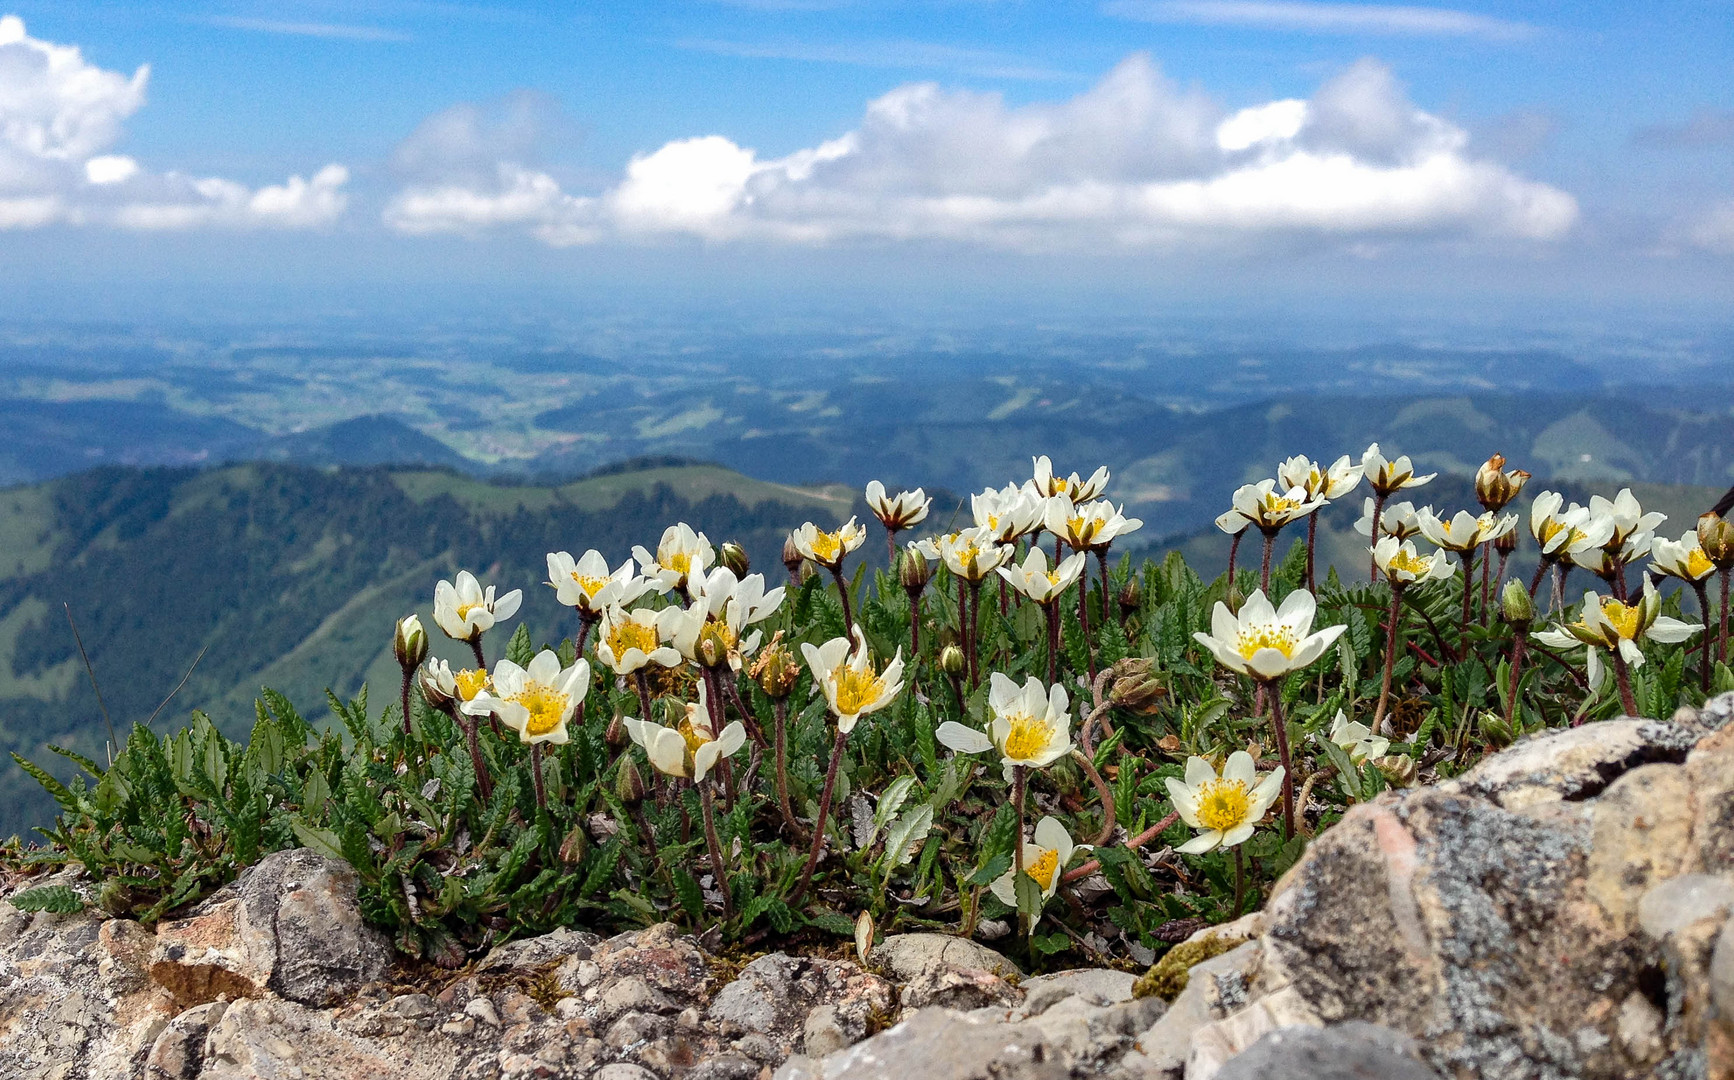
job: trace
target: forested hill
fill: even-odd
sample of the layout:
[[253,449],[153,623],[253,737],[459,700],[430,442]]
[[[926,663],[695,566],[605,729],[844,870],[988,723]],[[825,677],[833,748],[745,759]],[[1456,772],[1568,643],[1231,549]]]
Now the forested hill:
[[[717,467],[697,465],[618,470],[557,487],[486,483],[447,472],[251,464],[214,470],[106,468],[0,493],[0,749],[51,760],[46,744],[60,744],[100,758],[105,727],[61,605],[70,606],[116,729],[149,717],[205,649],[186,685],[156,719],[159,729],[183,723],[190,709],[201,708],[229,732],[243,734],[253,719],[252,700],[262,684],[283,691],[311,716],[322,715],[325,687],[349,695],[363,683],[394,689],[397,676],[388,646],[393,619],[417,610],[430,627],[433,583],[463,566],[525,594],[524,617],[537,633],[554,639],[575,627],[546,586],[545,552],[597,547],[617,562],[676,519],[689,521],[716,541],[737,540],[772,579],[781,578],[780,552],[785,533],[804,520],[836,521],[854,511],[855,492],[837,488],[807,489],[761,483]],[[33,780],[9,763],[0,773],[0,837],[45,822],[53,807]]]

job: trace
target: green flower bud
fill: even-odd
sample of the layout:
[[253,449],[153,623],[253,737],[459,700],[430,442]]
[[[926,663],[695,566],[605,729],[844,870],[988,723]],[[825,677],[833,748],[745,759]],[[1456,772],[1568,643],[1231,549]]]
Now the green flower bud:
[[1123,619],[1129,617],[1141,609],[1142,597],[1142,590],[1138,580],[1135,576],[1129,578],[1124,586],[1119,592],[1117,599]]
[[744,548],[737,543],[730,541],[721,545],[718,556],[719,563],[732,571],[738,580],[746,577],[750,569],[750,560]]
[[412,614],[398,621],[395,627],[393,645],[394,653],[399,664],[407,670],[417,667],[426,659],[428,651],[428,639],[416,615]]
[[634,761],[630,757],[623,760],[617,777],[616,792],[621,802],[628,806],[632,806],[642,801],[646,793],[645,785]]
[[926,556],[916,549],[914,544],[910,544],[900,553],[898,571],[901,583],[911,595],[919,594],[931,580],[932,568]]
[[786,698],[793,690],[800,672],[800,666],[793,653],[781,640],[780,630],[770,644],[764,648],[750,670],[752,676],[766,694],[775,700]]
[[1482,736],[1491,747],[1502,747],[1508,745],[1513,739],[1512,729],[1499,714],[1491,711],[1484,711],[1480,714],[1479,725]]
[[1109,693],[1109,700],[1115,706],[1146,714],[1154,712],[1167,689],[1153,670],[1155,661],[1147,658],[1125,658],[1113,664],[1113,678]]
[[1734,523],[1730,523],[1714,512],[1703,514],[1698,520],[1697,530],[1700,546],[1705,554],[1718,569],[1726,569],[1734,565]]
[[563,840],[558,852],[559,859],[566,867],[572,867],[581,863],[590,846],[590,841],[581,825],[573,827]]
[[961,677],[966,671],[966,659],[962,649],[955,645],[947,645],[941,650],[939,658],[939,666],[942,672],[953,678]]
[[1518,580],[1507,581],[1501,595],[1501,616],[1504,621],[1518,627],[1526,627],[1533,622],[1535,615],[1534,603],[1527,590]]

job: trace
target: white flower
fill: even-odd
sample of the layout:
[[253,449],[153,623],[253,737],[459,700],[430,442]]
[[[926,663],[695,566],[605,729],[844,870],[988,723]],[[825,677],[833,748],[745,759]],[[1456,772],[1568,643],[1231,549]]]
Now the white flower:
[[1336,500],[1348,494],[1360,483],[1363,469],[1362,465],[1352,465],[1349,455],[1343,455],[1327,467],[1298,454],[1286,460],[1278,468],[1276,477],[1285,489],[1303,489],[1309,499]]
[[1001,672],[991,673],[988,704],[992,719],[986,733],[951,720],[941,724],[935,731],[935,738],[948,748],[961,753],[978,753],[998,748],[1009,780],[1014,767],[1044,768],[1072,751],[1068,694],[1059,683],[1047,688],[1036,676],[1030,676],[1022,687]]
[[686,608],[670,607],[656,613],[658,633],[685,658],[705,666],[719,666],[726,662],[735,672],[740,670],[743,658],[755,652],[763,633],[749,627],[773,614],[786,594],[782,586],[766,592],[762,574],[751,574],[739,581],[727,567],[717,567],[707,575],[690,578],[687,588],[693,600]]
[[690,574],[701,573],[715,562],[715,551],[703,533],[695,531],[682,521],[665,529],[654,555],[642,546],[634,546],[633,554],[644,574],[655,582],[654,586],[660,593],[685,586]]
[[1545,491],[1537,495],[1531,506],[1529,528],[1544,557],[1555,560],[1568,559],[1577,554],[1605,545],[1611,538],[1615,525],[1611,516],[1593,516],[1587,508],[1574,503],[1562,511],[1563,496],[1559,492]]
[[869,507],[885,528],[894,532],[908,528],[922,521],[928,516],[931,501],[921,488],[903,492],[890,498],[879,479],[868,482],[865,491],[865,499]]
[[[1064,869],[1075,851],[1079,849],[1061,823],[1053,816],[1044,816],[1036,824],[1033,843],[1022,840],[1024,871],[1039,887],[1044,901],[1052,897],[1061,883]],[[1002,902],[1015,909],[1017,905],[1014,868],[989,885],[993,895]]]
[[465,712],[474,715],[494,715],[503,724],[517,731],[524,743],[548,743],[559,745],[569,742],[567,725],[589,689],[590,668],[586,660],[578,658],[572,666],[562,669],[555,653],[544,649],[524,668],[506,660],[497,661],[492,672],[489,688],[464,705]]
[[852,628],[852,638],[834,638],[819,646],[803,642],[802,652],[815,681],[821,689],[837,721],[838,730],[845,734],[851,731],[860,717],[879,710],[890,704],[902,688],[903,663],[900,649],[880,673],[874,672],[862,630],[857,626]]
[[1636,604],[1627,604],[1612,598],[1603,598],[1593,591],[1586,593],[1578,621],[1534,635],[1539,642],[1558,648],[1569,648],[1580,644],[1589,645],[1587,665],[1591,686],[1599,685],[1601,673],[1598,649],[1618,649],[1621,657],[1633,668],[1641,667],[1645,659],[1638,642],[1678,643],[1703,630],[1703,626],[1659,615],[1660,599],[1650,578],[1646,573],[1641,600]]
[[980,582],[1011,560],[1015,553],[1011,546],[1000,544],[989,531],[978,528],[971,528],[917,543],[917,548],[927,555],[942,560],[951,572],[967,581]]
[[1326,504],[1323,496],[1311,497],[1305,488],[1278,489],[1276,480],[1267,478],[1255,484],[1242,485],[1234,492],[1230,511],[1217,519],[1218,527],[1231,534],[1241,530],[1231,527],[1230,517],[1236,515],[1265,532],[1273,532],[1294,521],[1304,518]]
[[1384,536],[1372,549],[1375,563],[1392,583],[1406,586],[1413,583],[1442,579],[1450,576],[1456,571],[1456,564],[1441,550],[1425,556],[1419,555],[1412,541],[1407,540],[1399,541],[1395,536]]
[[592,549],[576,560],[566,551],[547,553],[548,584],[555,588],[558,602],[594,616],[611,605],[627,606],[654,587],[652,582],[636,575],[633,561],[629,559],[617,570],[610,572],[605,559],[598,550]]
[[1622,488],[1613,501],[1598,495],[1591,496],[1589,510],[1592,517],[1608,518],[1612,523],[1612,533],[1605,543],[1611,546],[1624,544],[1631,538],[1639,534],[1651,533],[1666,520],[1666,515],[1659,512],[1645,513],[1630,488]]
[[1140,519],[1125,517],[1120,509],[1105,501],[1072,505],[1062,497],[1049,498],[1044,511],[1044,526],[1051,533],[1060,538],[1076,551],[1105,549],[1118,537],[1138,530],[1143,524]]
[[1347,752],[1352,763],[1359,765],[1369,759],[1384,756],[1389,748],[1390,740],[1373,734],[1370,728],[1358,722],[1350,722],[1340,708],[1334,717],[1333,724],[1328,736],[1329,740]]
[[462,704],[470,702],[489,687],[489,675],[485,669],[462,669],[454,672],[445,660],[431,657],[424,666],[423,685],[431,684],[434,690],[448,700]]
[[1652,566],[1658,573],[1689,582],[1703,581],[1715,573],[1716,567],[1703,550],[1696,529],[1687,531],[1677,543],[1661,537],[1655,538],[1651,545]]
[[1047,498],[1036,493],[1033,486],[1010,485],[1001,489],[988,489],[971,497],[972,515],[977,528],[991,535],[1001,544],[1009,544],[1041,527]]
[[1186,824],[1203,832],[1177,849],[1181,853],[1200,854],[1219,846],[1232,847],[1250,838],[1281,791],[1284,769],[1278,767],[1257,783],[1254,760],[1246,751],[1237,751],[1230,755],[1220,777],[1206,759],[1195,756],[1188,758],[1184,782],[1169,778],[1166,782],[1175,810]]
[[1440,519],[1429,507],[1417,514],[1421,532],[1429,541],[1446,550],[1461,554],[1472,552],[1482,544],[1505,534],[1516,526],[1516,515],[1498,516],[1488,511],[1478,516],[1462,510],[1448,520]]
[[1110,476],[1107,466],[1098,467],[1087,480],[1082,480],[1076,472],[1064,479],[1053,474],[1051,461],[1046,454],[1032,459],[1035,489],[1044,497],[1063,495],[1075,503],[1087,502],[1098,497],[1105,488]]
[[1406,454],[1390,461],[1383,456],[1377,443],[1372,443],[1364,454],[1361,463],[1364,477],[1377,494],[1388,495],[1400,490],[1425,484],[1437,475],[1416,476],[1410,459]]
[[434,622],[453,640],[469,642],[517,612],[522,598],[522,590],[514,590],[496,598],[494,586],[490,586],[484,591],[473,574],[467,571],[459,571],[455,584],[442,579],[435,585]]
[[644,749],[652,766],[664,774],[702,782],[718,761],[734,754],[745,744],[747,736],[743,724],[737,720],[726,725],[720,733],[713,733],[704,683],[699,682],[697,702],[686,704],[686,713],[678,728],[670,728],[648,720],[625,718],[622,723],[632,740]]
[[1237,615],[1219,600],[1213,611],[1211,634],[1196,632],[1193,636],[1226,668],[1267,682],[1311,665],[1346,630],[1345,625],[1330,626],[1316,633],[1310,632],[1317,606],[1312,594],[1300,589],[1287,595],[1280,609],[1274,609],[1262,590],[1257,590],[1245,601]]
[[1077,552],[1060,561],[1050,570],[1047,556],[1039,545],[1032,545],[1022,564],[1013,564],[999,568],[997,572],[1018,592],[1036,603],[1044,605],[1054,602],[1079,579],[1085,568],[1087,556],[1082,552]]
[[[1430,507],[1418,511],[1411,501],[1405,501],[1388,504],[1382,508],[1379,522],[1381,536],[1390,535],[1402,541],[1421,534],[1419,519],[1422,512],[1431,513]],[[1372,538],[1372,516],[1376,501],[1370,496],[1364,500],[1363,515],[1355,524],[1355,529],[1360,535]]]
[[811,522],[805,523],[791,534],[791,539],[797,551],[805,558],[827,569],[835,571],[839,568],[844,557],[858,548],[865,540],[866,530],[852,517],[835,531],[826,531]]
[[658,612],[647,609],[627,610],[618,606],[604,608],[598,625],[599,631],[596,647],[598,659],[620,676],[629,675],[651,664],[672,668],[681,662],[681,652],[662,643],[658,628]]

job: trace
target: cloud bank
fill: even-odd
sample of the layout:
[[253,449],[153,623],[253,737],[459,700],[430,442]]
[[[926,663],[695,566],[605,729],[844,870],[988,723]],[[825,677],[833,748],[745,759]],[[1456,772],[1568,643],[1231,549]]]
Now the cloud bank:
[[123,123],[144,105],[149,74],[148,64],[128,76],[89,64],[77,48],[31,38],[19,17],[0,16],[0,229],[36,228],[54,224],[104,224],[145,231],[215,226],[235,228],[305,228],[328,224],[340,216],[346,205],[347,169],[329,164],[309,178],[294,175],[283,183],[254,189],[233,180],[148,171],[132,157],[110,152],[124,134]]
[[479,167],[472,149],[486,140],[479,129],[447,141],[461,149],[442,173],[428,125],[461,128],[477,116],[456,109],[429,122],[410,142],[422,166],[384,211],[386,224],[404,234],[526,232],[552,245],[685,236],[716,242],[745,241],[821,244],[857,241],[935,240],[1020,249],[1189,247],[1296,235],[1357,240],[1416,237],[1554,240],[1571,231],[1579,212],[1572,195],[1471,155],[1465,131],[1412,105],[1386,66],[1364,59],[1319,87],[1311,98],[1274,101],[1229,113],[1200,91],[1178,88],[1147,56],[1135,53],[1088,90],[1065,101],[1008,106],[998,94],[946,89],[929,82],[902,85],[870,103],[855,130],[781,158],[764,158],[718,134],[682,139],[633,158],[614,186],[589,194],[567,192],[551,175],[504,154]]

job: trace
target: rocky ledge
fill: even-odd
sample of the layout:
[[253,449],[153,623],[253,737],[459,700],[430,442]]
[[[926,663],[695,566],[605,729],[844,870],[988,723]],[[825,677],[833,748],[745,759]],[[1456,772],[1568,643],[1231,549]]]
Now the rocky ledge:
[[666,925],[605,939],[573,930],[508,944],[437,985],[403,986],[386,942],[360,921],[352,871],[306,850],[277,853],[183,918],[148,928],[91,914],[26,914],[0,902],[0,1076],[22,1080],[422,1079],[560,1077],[606,1080],[994,1080],[1080,1077],[1275,1080],[1282,1078],[1734,1078],[1734,735],[1732,695],[1664,722],[1617,720],[1528,739],[1449,784],[1394,793],[1357,807],[1315,841],[1260,912],[1179,945],[1149,979],[1101,969],[1026,977],[1006,958],[975,942],[931,934],[892,935],[873,950],[868,969],[846,960],[773,954],[731,965]]

